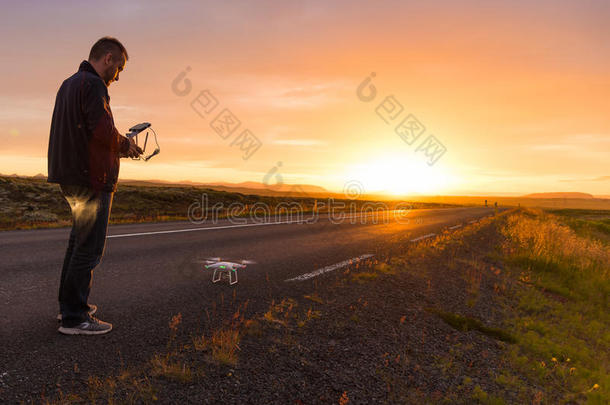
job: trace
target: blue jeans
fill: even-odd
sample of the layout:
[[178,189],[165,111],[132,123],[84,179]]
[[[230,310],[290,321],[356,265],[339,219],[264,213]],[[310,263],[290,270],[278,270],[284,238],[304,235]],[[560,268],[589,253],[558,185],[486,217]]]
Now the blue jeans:
[[72,327],[89,319],[88,299],[90,291],[93,270],[100,262],[104,252],[108,224],[113,196],[113,192],[96,191],[87,187],[61,184],[60,186],[64,197],[70,205],[73,222],[68,245],[62,269],[59,291],[59,301],[63,327]]

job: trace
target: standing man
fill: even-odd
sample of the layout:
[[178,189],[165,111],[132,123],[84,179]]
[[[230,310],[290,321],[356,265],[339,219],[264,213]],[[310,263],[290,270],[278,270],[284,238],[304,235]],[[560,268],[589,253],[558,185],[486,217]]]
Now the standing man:
[[48,182],[60,184],[61,192],[69,204],[72,212],[73,222],[62,270],[59,291],[60,321],[59,332],[65,334],[103,334],[111,331],[113,325],[93,317],[97,307],[88,303],[93,269],[100,263],[104,250],[108,222],[119,171],[119,157],[137,157],[143,152],[133,140],[121,135],[115,127],[109,103],[108,87],[112,82],[117,81],[128,57],[126,49],[116,38],[104,37],[97,41],[91,49],[88,60],[81,63],[77,72],[63,82],[57,93],[51,126],[48,153]]

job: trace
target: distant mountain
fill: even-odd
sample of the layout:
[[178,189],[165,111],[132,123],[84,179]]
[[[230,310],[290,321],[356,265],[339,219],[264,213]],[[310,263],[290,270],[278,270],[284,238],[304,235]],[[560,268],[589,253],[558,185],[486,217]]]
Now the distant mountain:
[[181,180],[174,182],[154,179],[146,180],[120,179],[120,183],[125,184],[138,185],[153,184],[170,185],[177,186],[181,185],[196,186],[204,186],[212,188],[222,188],[256,190],[265,190],[279,192],[324,193],[328,193],[329,191],[322,187],[313,185],[301,184],[282,184],[266,185],[262,183],[250,181],[242,182],[238,183],[222,182],[204,183],[206,182],[196,182],[189,180]]
[[544,193],[535,193],[524,195],[523,198],[547,198],[545,199],[552,198],[578,199],[591,199],[596,198],[591,194],[587,193],[575,192],[546,192]]
[[264,189],[276,191],[286,191],[297,190],[302,192],[313,193],[328,193],[328,190],[322,187],[313,185],[301,184],[282,184],[266,185],[262,183],[257,182],[247,181],[248,182],[234,183],[219,182],[213,183],[207,183],[204,185],[214,186],[231,187],[235,188],[260,189]]
[[171,182],[157,179],[147,180],[119,179],[119,183],[124,185],[145,186],[163,186],[168,187],[195,186],[204,187],[217,190],[247,194],[272,195],[300,195],[307,194],[312,197],[318,197],[322,194],[327,195],[332,193],[320,186],[301,184],[276,184],[268,186],[257,182],[245,182],[237,183],[219,182],[211,183],[195,182],[188,180],[182,180],[175,182]]

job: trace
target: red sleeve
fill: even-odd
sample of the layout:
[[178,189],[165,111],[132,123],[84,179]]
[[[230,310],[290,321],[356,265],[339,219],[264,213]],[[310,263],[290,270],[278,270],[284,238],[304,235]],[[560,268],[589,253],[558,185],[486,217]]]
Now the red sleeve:
[[120,134],[119,135],[117,130],[117,132],[120,142],[120,150],[121,154],[127,154],[128,151],[130,146],[130,142],[128,138]]

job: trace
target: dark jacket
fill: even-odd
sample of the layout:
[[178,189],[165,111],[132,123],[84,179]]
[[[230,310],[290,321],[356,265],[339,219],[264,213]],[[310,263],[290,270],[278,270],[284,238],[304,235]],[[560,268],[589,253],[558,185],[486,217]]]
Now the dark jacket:
[[89,62],[83,61],[76,73],[63,82],[57,93],[50,131],[48,154],[48,182],[86,186],[101,191],[115,191],[120,166],[119,155],[129,150],[129,140],[117,131],[109,104],[110,99],[105,83]]

